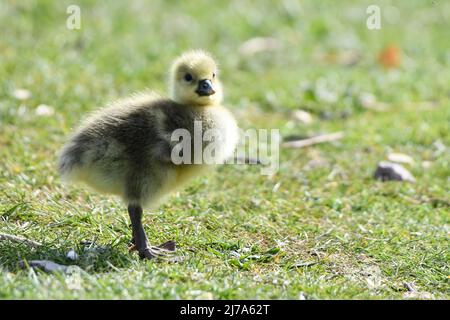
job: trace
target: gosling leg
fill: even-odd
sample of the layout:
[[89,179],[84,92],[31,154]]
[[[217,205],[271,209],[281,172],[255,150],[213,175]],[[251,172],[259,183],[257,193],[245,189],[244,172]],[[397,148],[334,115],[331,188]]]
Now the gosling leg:
[[132,228],[132,245],[129,249],[130,251],[137,250],[141,258],[151,259],[157,257],[161,257],[169,254],[175,251],[176,246],[174,241],[168,241],[158,246],[148,246],[148,239],[145,233],[142,223],[142,207],[138,205],[128,205],[128,212],[130,217]]

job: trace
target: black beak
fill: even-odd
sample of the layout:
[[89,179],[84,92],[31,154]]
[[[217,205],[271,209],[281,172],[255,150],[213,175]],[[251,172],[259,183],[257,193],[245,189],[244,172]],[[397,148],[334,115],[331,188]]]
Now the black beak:
[[213,86],[211,81],[207,79],[204,79],[199,81],[197,91],[196,89],[196,93],[200,96],[209,96],[215,93]]

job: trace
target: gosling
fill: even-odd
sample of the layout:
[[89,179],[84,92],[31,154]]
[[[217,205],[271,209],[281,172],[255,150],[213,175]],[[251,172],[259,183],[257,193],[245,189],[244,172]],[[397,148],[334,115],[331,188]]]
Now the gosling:
[[[173,62],[169,76],[170,98],[164,98],[152,92],[144,92],[116,102],[92,114],[69,139],[59,155],[59,171],[64,182],[83,182],[98,192],[120,196],[127,206],[132,228],[132,245],[129,250],[137,250],[141,258],[151,259],[175,251],[175,242],[171,240],[159,246],[150,246],[142,222],[143,208],[155,209],[164,197],[213,166],[210,162],[195,161],[197,154],[189,156],[188,152],[195,148],[195,136],[200,128],[201,138],[208,132],[213,132],[214,139],[201,139],[202,150],[214,140],[214,163],[222,163],[232,156],[238,140],[238,129],[235,119],[229,111],[221,105],[223,95],[221,84],[218,79],[218,69],[216,63],[209,53],[197,50],[185,53]],[[173,139],[172,134],[177,128],[190,134],[192,141],[182,146],[193,146],[180,150],[180,142]],[[185,161],[173,161],[174,155],[181,155]]]

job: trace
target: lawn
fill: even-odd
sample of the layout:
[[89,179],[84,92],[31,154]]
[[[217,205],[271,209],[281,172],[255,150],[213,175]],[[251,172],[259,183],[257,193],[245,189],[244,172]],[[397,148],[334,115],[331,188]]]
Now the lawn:
[[[450,3],[446,1],[290,1],[129,1],[5,1],[0,4],[0,232],[24,237],[43,243],[38,249],[18,242],[0,241],[0,299],[359,299],[450,298],[449,246],[450,192]],[[169,198],[157,211],[145,213],[145,228],[153,244],[175,239],[181,262],[144,261],[127,249],[132,235],[125,206],[116,198],[93,193],[81,186],[62,186],[56,170],[57,153],[71,131],[87,113],[115,99],[149,88],[165,93],[167,68],[175,56],[193,47],[209,50],[220,63],[226,105],[235,115],[241,128],[279,128],[281,136],[308,137],[323,133],[344,132],[342,140],[299,149],[280,148],[279,170],[271,175],[261,175],[260,166],[226,165],[192,182],[185,189]],[[372,178],[378,162],[386,160],[391,152],[407,154],[415,161],[403,165],[416,177],[416,182],[381,182]],[[20,260],[46,259],[65,265],[74,264],[80,266],[67,273],[51,273],[19,267]],[[381,30],[368,30],[366,7],[377,2],[382,12]],[[81,9],[81,29],[71,30],[66,27],[68,5],[77,4]],[[293,110],[305,110],[313,117],[310,124],[294,118]],[[246,42],[257,37],[265,37],[262,47]],[[75,262],[65,256],[72,248],[80,255]],[[395,56],[378,57],[388,46]],[[91,250],[85,250],[85,241],[91,242]]]

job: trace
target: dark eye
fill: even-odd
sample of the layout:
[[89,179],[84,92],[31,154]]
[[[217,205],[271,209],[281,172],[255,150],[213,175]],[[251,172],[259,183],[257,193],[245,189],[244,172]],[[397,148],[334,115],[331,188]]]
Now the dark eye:
[[216,73],[213,73],[212,77],[213,76],[214,79],[216,77]]
[[193,79],[192,75],[190,73],[186,73],[184,77],[184,78],[187,82],[191,82]]

